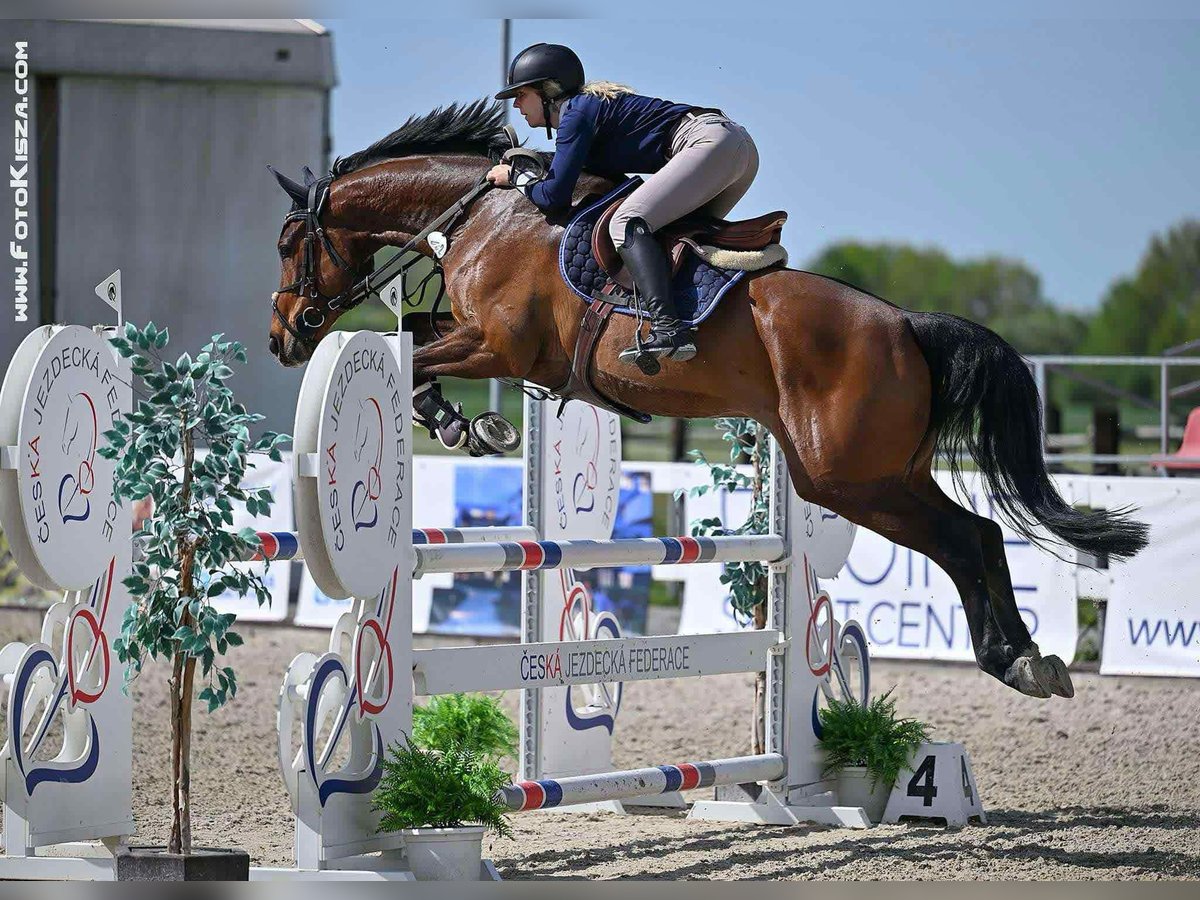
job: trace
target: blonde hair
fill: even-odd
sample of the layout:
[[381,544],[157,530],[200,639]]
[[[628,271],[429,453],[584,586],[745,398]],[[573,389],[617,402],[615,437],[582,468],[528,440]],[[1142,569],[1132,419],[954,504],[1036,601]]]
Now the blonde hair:
[[588,94],[606,100],[612,100],[622,94],[629,94],[634,92],[632,87],[616,82],[601,80],[587,82],[581,89],[581,93]]

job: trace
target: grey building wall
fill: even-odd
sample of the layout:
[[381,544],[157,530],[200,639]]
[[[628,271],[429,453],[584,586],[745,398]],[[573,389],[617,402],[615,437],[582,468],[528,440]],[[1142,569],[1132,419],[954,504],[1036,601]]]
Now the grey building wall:
[[[269,416],[264,426],[289,432],[301,372],[282,369],[266,351],[270,295],[280,280],[275,243],[288,202],[265,167],[269,163],[295,175],[304,163],[319,171],[328,164],[328,99],[333,69],[329,37],[302,28],[267,34],[227,28],[39,22],[25,30],[11,22],[0,24],[0,43],[11,66],[13,33],[27,35],[42,89],[41,120],[30,128],[40,136],[35,211],[50,220],[32,227],[30,245],[40,228],[43,239],[33,249],[52,275],[31,286],[31,299],[44,292],[41,311],[25,326],[13,326],[10,311],[0,310],[4,325],[0,360],[6,360],[18,340],[48,314],[53,320],[86,323],[109,320],[109,314],[94,296],[92,287],[116,268],[122,269],[126,319],[140,323],[152,319],[171,328],[174,352],[193,351],[217,330],[246,343],[250,360],[233,385],[246,406]],[[6,189],[0,202],[0,237],[11,231],[13,193]],[[7,170],[9,150],[0,143],[0,162]]]

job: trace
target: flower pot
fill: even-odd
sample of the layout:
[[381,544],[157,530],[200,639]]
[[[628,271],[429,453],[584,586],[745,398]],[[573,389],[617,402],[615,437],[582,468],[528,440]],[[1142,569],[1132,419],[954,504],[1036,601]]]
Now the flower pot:
[[244,850],[214,848],[194,848],[190,854],[171,854],[162,846],[120,846],[115,853],[115,872],[117,881],[249,881],[250,858]]
[[485,830],[483,826],[452,828],[423,828],[402,830],[410,867],[416,879],[422,881],[480,881],[482,850],[482,840]]
[[892,789],[892,784],[885,784],[880,780],[872,790],[872,777],[866,767],[845,767],[839,773],[837,779],[837,793],[839,806],[861,807],[872,822],[877,823],[881,820]]

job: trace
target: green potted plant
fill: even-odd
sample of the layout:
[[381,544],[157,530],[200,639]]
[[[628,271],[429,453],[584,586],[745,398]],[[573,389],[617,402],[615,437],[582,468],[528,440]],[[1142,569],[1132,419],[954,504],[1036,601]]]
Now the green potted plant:
[[832,700],[819,713],[822,746],[825,756],[825,775],[836,775],[838,800],[841,805],[862,807],[873,822],[881,820],[890,793],[901,771],[909,766],[908,761],[919,746],[928,739],[929,728],[918,720],[898,718],[890,690],[864,706],[854,699],[844,701]]
[[463,746],[498,763],[504,757],[516,757],[519,744],[519,734],[517,728],[501,706],[498,698],[479,693],[458,693],[432,697],[426,705],[414,707],[412,737],[414,744],[426,750],[446,751],[458,746]]
[[505,837],[512,833],[505,816],[508,807],[497,796],[510,779],[493,760],[460,743],[438,750],[422,749],[407,735],[404,744],[392,744],[384,758],[382,777],[373,797],[373,807],[382,813],[379,831],[400,832],[404,837],[410,868],[418,881],[479,880],[482,860],[482,837],[489,829]]
[[234,501],[241,501],[252,515],[267,514],[273,501],[269,488],[242,488],[251,453],[263,453],[279,461],[279,446],[290,438],[270,432],[252,440],[249,426],[262,419],[236,402],[226,382],[234,373],[230,363],[247,361],[243,346],[214,337],[193,360],[186,352],[171,363],[162,357],[170,336],[150,322],[143,330],[127,323],[123,336],[111,340],[118,353],[131,359],[138,405],[105,434],[109,444],[99,452],[117,461],[114,495],[121,501],[152,501],[152,509],[134,536],[143,551],[125,582],[133,597],[114,648],[125,668],[125,685],[140,673],[149,658],[171,664],[168,686],[171,731],[172,823],[167,847],[125,847],[115,858],[118,880],[246,880],[249,874],[249,856],[243,851],[193,847],[190,782],[193,699],[201,700],[211,713],[237,694],[235,670],[218,663],[227,650],[243,642],[231,628],[236,616],[217,612],[210,600],[229,590],[240,596],[253,592],[261,605],[270,595],[259,575],[232,565],[260,548],[253,528],[232,532]]

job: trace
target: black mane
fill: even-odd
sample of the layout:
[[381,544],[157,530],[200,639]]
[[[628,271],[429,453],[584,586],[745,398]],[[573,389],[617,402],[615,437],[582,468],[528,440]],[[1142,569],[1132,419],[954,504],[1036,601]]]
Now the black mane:
[[338,177],[382,161],[420,154],[458,152],[485,156],[495,161],[509,145],[501,129],[504,123],[504,107],[502,103],[482,99],[462,105],[456,103],[444,108],[440,107],[423,116],[412,116],[397,129],[363,150],[335,160],[331,173]]

